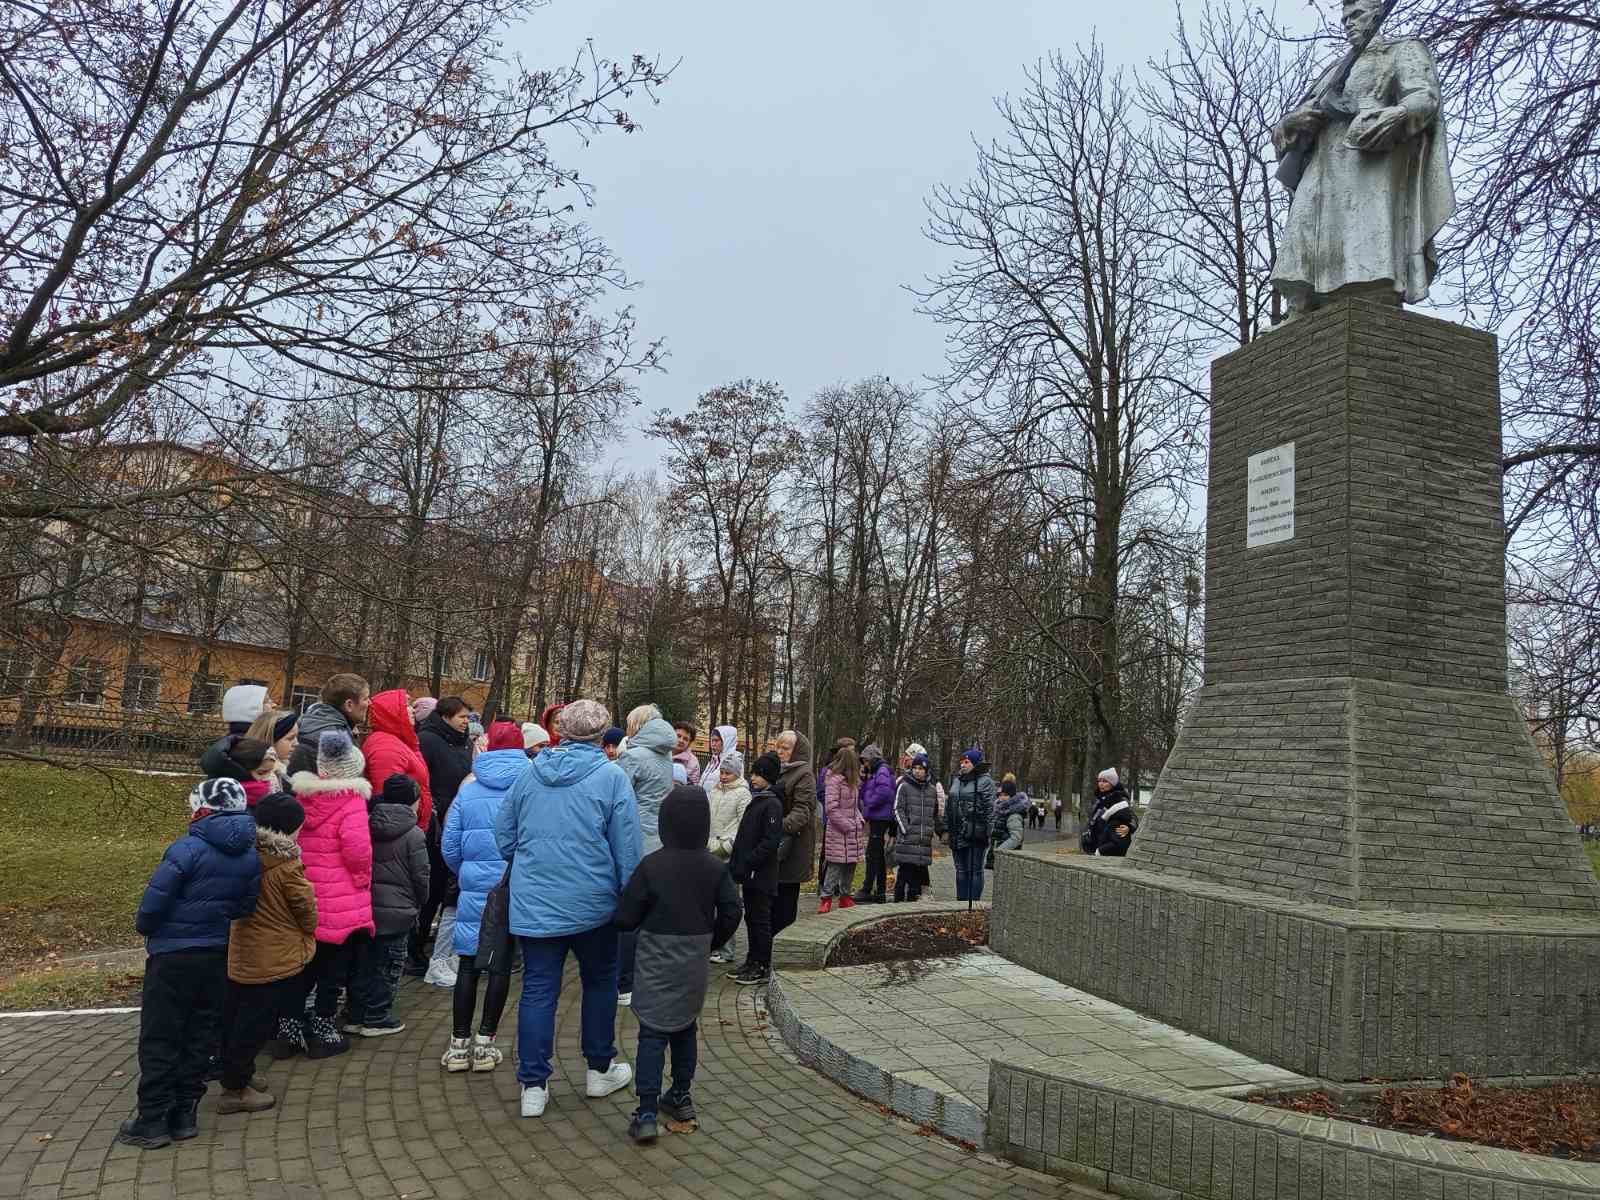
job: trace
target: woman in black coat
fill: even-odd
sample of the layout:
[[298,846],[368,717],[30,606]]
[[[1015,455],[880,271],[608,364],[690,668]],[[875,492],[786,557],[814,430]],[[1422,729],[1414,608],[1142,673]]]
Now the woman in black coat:
[[454,902],[455,880],[444,861],[440,849],[440,839],[450,805],[464,780],[472,773],[471,739],[468,730],[470,711],[462,697],[445,697],[417,727],[419,749],[428,768],[433,807],[432,818],[426,833],[430,868],[430,885],[427,900],[420,913],[408,947],[407,975],[424,976],[428,966],[425,947],[440,909]]

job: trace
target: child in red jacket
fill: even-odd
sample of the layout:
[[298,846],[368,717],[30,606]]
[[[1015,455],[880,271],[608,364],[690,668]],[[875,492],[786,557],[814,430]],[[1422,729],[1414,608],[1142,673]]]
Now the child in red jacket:
[[393,689],[373,695],[368,714],[369,733],[362,747],[365,758],[365,776],[373,794],[381,794],[384,784],[391,775],[401,774],[410,778],[418,785],[420,797],[417,813],[417,825],[426,834],[430,826],[432,811],[429,771],[421,752],[408,695],[404,689]]

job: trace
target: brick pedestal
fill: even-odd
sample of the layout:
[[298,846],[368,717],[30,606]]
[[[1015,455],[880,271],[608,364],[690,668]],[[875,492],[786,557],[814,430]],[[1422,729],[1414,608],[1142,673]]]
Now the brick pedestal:
[[[1215,363],[1208,509],[1206,662],[1203,685],[1127,861],[1028,866],[1029,888],[1054,896],[1053,907],[1027,896],[1019,871],[1002,872],[995,899],[996,948],[1030,967],[1296,1070],[1336,1077],[1428,1075],[1443,1070],[1517,1074],[1600,1068],[1600,1039],[1585,1032],[1600,1016],[1600,887],[1506,685],[1499,409],[1494,339],[1453,324],[1364,302],[1342,302],[1296,322]],[[1294,537],[1251,549],[1247,544],[1247,460],[1289,442],[1294,444]],[[1066,942],[1031,946],[1026,922],[1047,917]]]

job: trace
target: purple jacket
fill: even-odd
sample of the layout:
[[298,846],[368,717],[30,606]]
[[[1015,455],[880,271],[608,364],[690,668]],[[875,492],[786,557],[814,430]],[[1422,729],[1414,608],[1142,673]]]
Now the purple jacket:
[[860,793],[862,809],[867,820],[891,821],[895,820],[894,809],[896,783],[888,764],[880,760],[875,771],[863,780]]

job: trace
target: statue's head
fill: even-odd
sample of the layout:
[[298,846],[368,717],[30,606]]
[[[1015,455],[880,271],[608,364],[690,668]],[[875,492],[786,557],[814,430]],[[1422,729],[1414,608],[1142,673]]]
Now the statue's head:
[[1380,0],[1344,0],[1342,7],[1342,25],[1347,38],[1353,45],[1368,35],[1368,31],[1377,19],[1381,5]]

